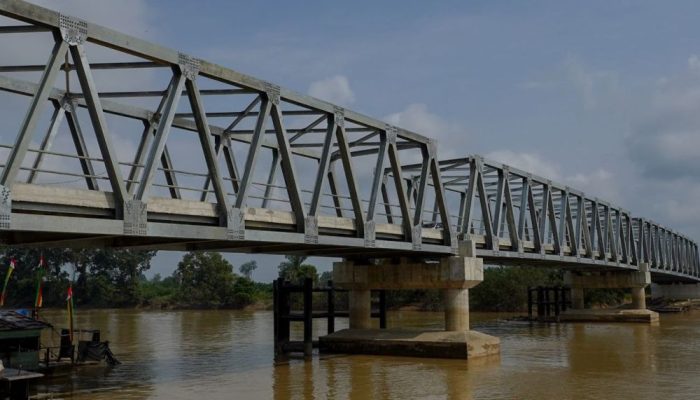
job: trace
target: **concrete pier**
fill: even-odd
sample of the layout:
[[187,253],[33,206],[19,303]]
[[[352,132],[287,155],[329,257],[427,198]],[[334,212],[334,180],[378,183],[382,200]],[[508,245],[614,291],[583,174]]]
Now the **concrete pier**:
[[[615,322],[631,322],[658,323],[658,313],[646,309],[645,288],[652,282],[648,264],[642,263],[637,271],[611,271],[595,273],[588,273],[568,272],[565,276],[565,283],[571,287],[572,308],[562,313],[560,317],[560,321]],[[584,308],[584,295],[586,289],[598,289],[596,288],[615,289],[630,289],[632,297],[631,309],[602,309],[592,310]]]
[[349,292],[349,325],[350,329],[369,329],[372,327],[371,320],[371,291],[368,289],[354,289]]
[[[469,290],[483,280],[483,261],[476,257],[473,242],[461,242],[459,255],[443,259],[439,263],[417,262],[405,259],[394,262],[387,260],[379,264],[361,264],[350,261],[334,263],[333,276],[335,287],[350,290],[350,328],[319,338],[321,351],[340,353],[376,354],[444,358],[469,358],[500,354],[500,342],[498,338],[469,330]],[[445,311],[445,331],[433,330],[388,329],[384,330],[370,329],[370,290],[415,289],[438,289],[442,291]]]
[[469,331],[469,289],[443,289],[443,296],[445,319],[445,331]]

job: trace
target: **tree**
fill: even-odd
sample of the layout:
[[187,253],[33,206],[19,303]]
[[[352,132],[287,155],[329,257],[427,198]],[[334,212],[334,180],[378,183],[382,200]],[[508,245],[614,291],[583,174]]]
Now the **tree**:
[[38,270],[40,257],[43,256],[46,264],[45,279],[45,289],[43,290],[44,306],[54,306],[64,304],[69,275],[61,267],[70,260],[70,252],[65,249],[34,249],[5,247],[0,262],[1,278],[3,280],[11,259],[16,259],[16,267],[11,277],[8,292],[7,305],[27,307],[33,307],[39,274]]
[[334,278],[333,277],[332,271],[323,271],[319,276],[319,282],[323,285],[325,285]]
[[247,279],[252,280],[252,274],[255,269],[257,269],[257,263],[255,260],[251,260],[241,265],[239,268],[240,273],[247,278]]
[[151,260],[156,255],[155,251],[102,249],[93,251],[90,261],[90,274],[89,279],[93,280],[93,284],[89,285],[90,289],[84,301],[97,305],[103,305],[118,306],[139,304],[141,300],[140,291],[141,277],[143,273],[149,269]]
[[179,263],[175,275],[179,285],[179,299],[187,304],[202,306],[223,306],[231,303],[235,276],[232,265],[217,252],[207,252],[197,251],[187,253]]
[[304,261],[309,257],[303,256],[291,256],[289,255],[284,257],[286,260],[280,263],[278,267],[279,273],[279,277],[291,282],[299,283],[305,278],[312,278],[315,284],[318,280],[316,267],[310,264],[304,264]]

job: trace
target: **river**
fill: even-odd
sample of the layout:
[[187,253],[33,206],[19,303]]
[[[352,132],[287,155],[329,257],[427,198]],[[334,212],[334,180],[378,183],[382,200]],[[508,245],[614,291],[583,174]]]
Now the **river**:
[[[508,320],[507,315],[472,313],[472,328],[501,338],[501,357],[487,360],[441,360],[362,356],[326,356],[309,361],[295,360],[279,365],[273,363],[272,316],[271,312],[209,311],[78,310],[77,327],[100,329],[123,364],[115,367],[82,367],[68,374],[53,377],[35,388],[39,394],[51,394],[51,398],[88,399],[373,399],[627,399],[683,399],[700,398],[700,311],[671,315],[665,313],[659,326],[636,324],[533,324]],[[441,327],[441,313],[413,312],[389,312],[389,326]],[[58,327],[65,325],[65,314],[57,310],[44,312],[43,317]],[[325,326],[322,321],[314,324],[318,335],[324,332]],[[337,329],[345,327],[347,322],[341,319],[336,324]]]

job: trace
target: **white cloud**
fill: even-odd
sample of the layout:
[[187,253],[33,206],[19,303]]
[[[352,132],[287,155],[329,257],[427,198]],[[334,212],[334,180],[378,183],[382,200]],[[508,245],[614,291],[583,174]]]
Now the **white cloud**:
[[688,67],[690,71],[696,72],[700,72],[700,59],[697,55],[693,54],[688,59]]
[[313,82],[310,84],[308,91],[309,95],[325,100],[338,105],[347,106],[355,102],[355,96],[350,86],[348,78],[342,75],[336,75],[331,77]]
[[529,172],[542,177],[584,192],[589,196],[596,197],[621,205],[622,198],[619,183],[616,179],[614,174],[605,169],[601,168],[595,170],[591,172],[578,172],[571,175],[561,172],[561,167],[555,163],[550,162],[542,158],[539,154],[516,152],[509,150],[499,150],[486,154],[486,158]]
[[543,159],[538,155],[530,153],[515,152],[510,150],[498,150],[485,155],[486,158],[533,173],[547,179],[558,181],[562,178],[558,172],[559,168],[555,165]]
[[600,168],[589,173],[580,173],[564,178],[565,182],[575,188],[581,190],[590,195],[599,197],[603,199],[617,204],[624,207],[621,191],[630,188],[621,188],[619,182],[615,179],[615,175],[605,169]]
[[617,73],[613,71],[591,69],[575,57],[569,57],[565,62],[565,67],[566,79],[577,91],[583,102],[584,108],[589,110],[599,107],[601,102],[608,102],[618,96],[619,92],[619,81]]
[[384,120],[391,124],[437,140],[438,148],[438,152],[442,159],[468,155],[468,150],[466,146],[468,136],[466,130],[458,124],[450,122],[438,115],[429,111],[427,105],[419,103],[415,103],[407,106],[404,110],[385,116]]
[[[689,177],[700,182],[700,165],[698,161],[697,150],[700,146],[700,115],[696,112],[700,107],[700,82],[695,74],[687,73],[666,78],[666,82],[663,86],[655,85],[649,94],[641,112],[636,116],[626,142],[630,158],[640,170],[643,177],[658,180],[677,180]],[[688,60],[688,65],[691,72],[700,72],[700,57],[693,55]]]

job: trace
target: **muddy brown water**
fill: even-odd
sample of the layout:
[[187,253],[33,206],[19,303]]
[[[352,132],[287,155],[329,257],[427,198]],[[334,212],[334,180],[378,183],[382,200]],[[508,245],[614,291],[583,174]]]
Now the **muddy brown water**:
[[[437,360],[391,357],[353,356],[314,357],[312,361],[294,360],[276,366],[273,359],[271,312],[204,311],[78,310],[77,327],[100,329],[123,364],[115,367],[83,367],[45,381],[36,388],[37,393],[48,398],[84,399],[401,399],[689,399],[700,398],[700,311],[663,315],[658,327],[639,324],[533,324],[508,320],[509,315],[472,313],[472,328],[502,338],[501,357],[487,360]],[[441,313],[413,312],[389,312],[389,326],[439,328],[443,322]],[[58,327],[65,325],[65,312],[44,311],[43,317]],[[316,321],[315,329],[319,335],[325,331],[324,321]],[[338,329],[345,327],[347,322],[341,319],[335,324]],[[44,343],[52,343],[47,334]]]

